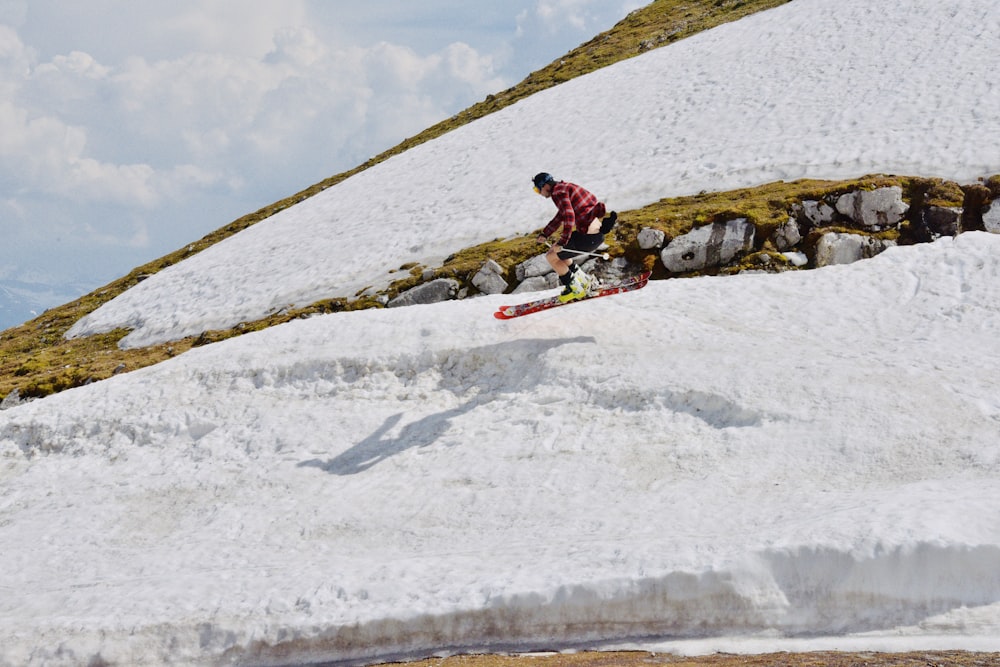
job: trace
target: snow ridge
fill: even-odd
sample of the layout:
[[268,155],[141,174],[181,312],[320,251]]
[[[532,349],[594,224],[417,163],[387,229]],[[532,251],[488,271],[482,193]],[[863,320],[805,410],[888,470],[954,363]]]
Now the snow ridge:
[[[948,546],[922,543],[864,557],[829,549],[802,548],[770,551],[749,558],[743,566],[731,570],[671,573],[666,576],[562,586],[549,592],[493,597],[479,609],[378,620],[295,637],[280,637],[226,650],[225,659],[250,665],[285,665],[290,654],[314,663],[400,660],[426,655],[426,646],[434,646],[437,654],[457,652],[523,652],[601,646],[610,637],[637,643],[651,638],[729,636],[752,636],[780,631],[784,636],[847,635],[915,625],[958,608],[978,608],[1000,599],[1000,578],[995,574],[1000,548]],[[213,637],[233,635],[229,630],[202,629]],[[968,579],[986,582],[986,588],[970,590]]]

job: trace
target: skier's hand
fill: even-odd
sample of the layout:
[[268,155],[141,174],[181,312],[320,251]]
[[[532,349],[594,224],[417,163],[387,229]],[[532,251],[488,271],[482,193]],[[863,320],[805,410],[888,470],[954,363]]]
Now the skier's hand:
[[548,238],[543,235],[539,235],[536,240],[538,243],[545,244],[547,243],[547,239]]

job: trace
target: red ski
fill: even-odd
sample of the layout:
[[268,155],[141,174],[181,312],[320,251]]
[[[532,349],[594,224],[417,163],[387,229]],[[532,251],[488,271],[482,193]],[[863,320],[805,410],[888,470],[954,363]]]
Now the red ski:
[[502,306],[494,313],[494,317],[504,320],[522,316],[561,306],[580,302],[592,299],[640,289],[647,284],[650,274],[648,272],[625,280],[619,283],[599,286],[595,291],[582,298],[566,302],[560,301],[556,295],[516,305]]

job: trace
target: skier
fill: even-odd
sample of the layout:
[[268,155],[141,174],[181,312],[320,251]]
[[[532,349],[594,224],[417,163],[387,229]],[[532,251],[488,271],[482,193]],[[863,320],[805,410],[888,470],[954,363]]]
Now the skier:
[[595,280],[576,266],[572,258],[577,255],[576,251],[588,253],[597,249],[603,242],[604,236],[613,228],[618,216],[614,210],[605,218],[606,206],[593,194],[581,186],[564,181],[557,181],[550,173],[540,172],[532,178],[535,192],[547,198],[551,198],[558,210],[556,215],[543,229],[537,239],[539,243],[547,243],[550,236],[560,229],[560,235],[556,243],[550,246],[546,254],[546,259],[558,275],[564,290],[558,297],[562,303],[585,297]]

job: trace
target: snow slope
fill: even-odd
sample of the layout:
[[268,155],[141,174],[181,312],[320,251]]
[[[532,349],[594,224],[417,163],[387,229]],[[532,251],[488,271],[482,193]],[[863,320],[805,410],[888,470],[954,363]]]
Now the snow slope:
[[[457,650],[639,645],[680,652],[830,648],[900,649],[945,647],[1000,651],[1000,348],[1000,235],[972,233],[922,246],[891,249],[871,261],[808,272],[653,282],[643,290],[501,323],[491,313],[510,296],[311,318],[195,350],[162,364],[0,412],[0,665],[308,664]],[[819,65],[839,53],[865,72],[867,48],[907,60],[950,63],[936,77],[910,72],[900,98],[929,102],[924,117],[900,102],[899,144],[873,141],[875,111],[854,103],[819,126],[782,110],[802,101],[782,96],[772,115],[749,116],[739,136],[694,116],[658,124],[659,113],[640,102],[654,87],[634,79],[628,113],[649,113],[651,137],[687,122],[689,147],[654,162],[635,149],[632,172],[597,166],[592,175],[625,202],[655,195],[647,163],[681,187],[712,182],[725,187],[775,177],[900,169],[957,177],[1000,171],[994,133],[997,105],[972,106],[997,94],[981,77],[941,94],[954,72],[971,72],[993,53],[981,43],[998,24],[989,2],[903,2],[880,10],[877,25],[863,2],[796,2],[665,50],[675,57],[641,58],[587,79],[608,86],[658,61],[667,81],[701,81],[670,72],[732,64],[734,77],[715,76],[718,86],[757,90],[752,62],[802,50],[804,26],[824,26],[844,48],[799,54]],[[429,255],[464,233],[491,236],[502,226],[536,227],[551,205],[526,193],[527,176],[540,168],[591,168],[580,146],[614,140],[582,122],[563,153],[550,144],[546,162],[533,145],[518,168],[503,157],[531,123],[502,124],[520,113],[543,123],[592,109],[565,104],[577,83],[529,99],[499,119],[457,132],[354,178],[139,285],[90,319],[146,321],[136,337],[172,337],[217,315],[237,317],[291,293],[306,294],[333,275],[374,275],[420,243]],[[352,221],[320,262],[294,244],[311,235],[323,257],[324,227],[340,212]],[[506,191],[505,219],[492,222],[463,199],[495,196]],[[724,162],[700,175],[709,140],[734,146]],[[467,182],[468,171],[453,167],[491,161],[501,178]],[[384,205],[389,228],[364,228],[356,217]],[[922,50],[883,46],[878,31],[917,43]],[[428,207],[419,234],[398,212]],[[715,112],[736,121],[743,97]],[[939,94],[949,98],[948,117],[937,117]],[[856,130],[871,149],[842,140]]]
[[335,296],[353,297],[368,286],[384,286],[394,277],[387,272],[413,260],[436,266],[448,254],[476,243],[538,230],[552,215],[551,205],[531,192],[530,177],[541,170],[585,185],[622,211],[665,197],[746,186],[780,179],[857,177],[873,171],[954,178],[964,182],[1000,171],[1000,87],[988,64],[1000,62],[1000,15],[993,0],[918,0],[875,4],[861,0],[798,0],[565,83],[382,163],[149,279],[82,320],[69,334],[84,335],[126,326],[136,329],[122,344],[141,346],[255,320],[291,304],[304,305]]
[[371,658],[450,647],[534,648],[628,639],[766,637],[771,648],[784,636],[867,638],[867,647],[903,634],[915,648],[944,633],[950,646],[1000,649],[1000,405],[995,370],[1000,359],[1000,236],[972,233],[930,245],[891,250],[868,262],[810,272],[653,283],[641,291],[501,324],[490,316],[503,297],[313,318],[192,351],[170,362],[9,410],[0,417],[3,477],[0,656],[10,664],[79,664],[96,655],[117,664],[183,663],[302,664],[309,660]]

